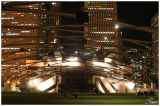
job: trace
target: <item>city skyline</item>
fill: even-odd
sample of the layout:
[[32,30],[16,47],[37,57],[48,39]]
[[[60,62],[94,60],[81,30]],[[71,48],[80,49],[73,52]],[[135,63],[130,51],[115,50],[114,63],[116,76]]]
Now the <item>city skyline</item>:
[[[2,48],[1,78],[2,92],[7,93],[11,91],[31,93],[35,92],[40,93],[52,93],[60,95],[64,93],[65,99],[74,97],[78,100],[78,94],[85,93],[88,95],[97,94],[113,94],[118,95],[122,93],[127,94],[135,93],[138,97],[143,91],[145,96],[158,94],[159,78],[158,40],[159,34],[158,30],[159,26],[158,2],[155,1],[151,2],[131,2],[109,1],[81,1],[77,2],[41,1],[18,2],[2,1],[2,34]],[[3,99],[3,93],[2,95],[2,102],[4,102],[8,99]],[[145,102],[143,100],[138,102],[140,104]],[[69,94],[73,92],[73,96]]]

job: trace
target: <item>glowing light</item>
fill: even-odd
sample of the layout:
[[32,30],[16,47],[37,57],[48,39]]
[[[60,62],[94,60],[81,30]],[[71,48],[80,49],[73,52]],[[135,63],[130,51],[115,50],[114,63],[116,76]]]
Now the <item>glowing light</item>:
[[85,52],[82,54],[86,56],[91,55],[91,52]]
[[107,37],[103,38],[106,40],[107,40]]
[[43,91],[47,89],[56,83],[55,82],[53,79],[54,78],[51,78],[39,84],[37,87],[39,90]]
[[61,63],[62,61],[62,57],[58,57],[57,55],[57,57],[55,56],[57,63]]
[[125,84],[129,89],[133,89],[135,85],[133,82],[128,82]]
[[57,43],[57,38],[56,40],[55,38],[53,43]]
[[18,81],[17,83],[19,86],[20,82],[20,81]]
[[63,65],[61,66],[80,66],[80,63],[78,62],[66,62],[61,64]]
[[66,60],[72,62],[78,61],[78,58],[76,57],[71,57]]
[[11,81],[7,81],[7,84],[11,83],[9,82]]
[[33,82],[33,84],[38,85],[39,84],[39,80],[38,79],[34,79]]
[[20,35],[20,33],[6,33],[6,35]]
[[27,30],[25,31],[20,31],[23,33],[27,33],[31,32]]
[[78,54],[78,51],[75,51],[76,54]]
[[30,88],[31,87],[37,86],[40,82],[42,80],[38,79],[32,79],[34,80],[30,80],[28,84],[29,84]]
[[52,5],[55,6],[57,4],[54,2],[52,2]]
[[116,24],[115,27],[117,29],[120,27]]
[[110,62],[113,60],[109,58],[105,58],[104,61],[105,62],[111,63]]
[[98,66],[104,67],[106,65],[104,63],[100,62],[93,62],[93,65]]

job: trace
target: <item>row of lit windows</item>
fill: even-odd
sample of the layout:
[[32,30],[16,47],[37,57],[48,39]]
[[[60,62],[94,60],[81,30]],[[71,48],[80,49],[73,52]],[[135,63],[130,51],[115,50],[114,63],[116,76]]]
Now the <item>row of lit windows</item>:
[[15,53],[18,54],[32,54],[29,52],[17,52],[19,53]]
[[34,26],[39,24],[18,24],[18,26],[32,26],[33,25]]
[[99,8],[95,7],[93,8],[89,8],[87,9],[94,10],[114,10],[114,8]]
[[[29,14],[33,14],[34,15],[30,15],[31,16],[38,16],[36,14],[31,12],[26,14],[26,13],[23,12],[17,13],[18,12],[14,13],[9,13],[11,14],[3,12],[2,15],[2,16],[6,17],[3,15],[9,15],[7,14],[14,16],[12,15],[16,16],[14,15],[18,16],[22,16],[27,15],[28,17],[29,15]],[[5,19],[9,19],[7,18],[2,18]],[[9,16],[9,18],[10,18],[10,17]]]
[[3,20],[4,19],[10,19],[8,20],[13,19],[15,18],[13,17],[7,17],[3,18],[4,17],[0,18]]
[[[1,65],[4,66],[18,66],[16,65]],[[26,66],[24,65],[17,65],[20,66]]]
[[104,47],[104,49],[115,49],[115,47]]
[[16,50],[21,48],[2,48],[0,48],[5,50],[6,49],[15,49]]
[[112,18],[103,18],[107,20],[112,20]]
[[89,5],[89,7],[98,8],[104,8],[104,6],[101,6],[96,4],[96,5],[93,6]]
[[158,42],[158,40],[153,41],[156,42]]
[[[18,24],[18,22],[10,22],[13,24],[17,24],[17,26],[36,26],[39,25],[34,23],[32,24]],[[33,21],[32,20],[32,22],[33,22]]]
[[114,32],[91,32],[89,33],[100,34],[114,34]]
[[112,40],[113,41],[95,41],[98,42],[116,42]]
[[[20,33],[6,33],[6,35],[20,35]],[[28,30],[23,30],[25,31],[21,31],[21,33],[30,33],[30,31]],[[4,35],[3,32],[2,35]]]
[[[20,33],[6,33],[6,35],[20,35]],[[3,36],[3,33],[2,34]]]

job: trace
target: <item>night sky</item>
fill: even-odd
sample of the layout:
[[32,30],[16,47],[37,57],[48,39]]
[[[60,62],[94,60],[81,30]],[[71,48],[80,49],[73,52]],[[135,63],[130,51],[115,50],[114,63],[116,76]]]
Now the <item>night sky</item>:
[[[158,13],[158,2],[119,2],[117,3],[118,13],[118,21],[139,26],[150,26],[151,24],[151,19],[154,15],[157,11]],[[151,41],[152,39],[151,34],[149,33],[144,32],[140,31],[133,30],[131,29],[121,28],[121,30],[119,30],[123,33],[123,37],[128,38],[136,39],[145,40]]]
[[[139,26],[150,26],[151,22],[151,18],[153,17],[156,12],[158,12],[158,2],[152,1],[154,2],[130,2],[126,1],[122,2],[123,1],[118,1],[117,3],[118,21]],[[122,35],[123,38],[128,38],[141,40],[152,41],[152,35],[153,34],[144,32],[131,29],[123,28],[125,27],[120,26],[120,32],[124,33]],[[71,13],[76,13],[76,11],[83,7],[83,2],[63,2],[62,5],[62,12]],[[77,20],[76,19],[63,17],[61,22],[63,23],[61,24],[79,24]],[[62,35],[80,35],[82,34],[77,34],[62,32]],[[62,41],[63,43],[70,42],[82,42],[77,40],[71,40],[69,41]],[[78,30],[83,30],[83,28],[78,28]],[[130,44],[124,42],[124,44]]]

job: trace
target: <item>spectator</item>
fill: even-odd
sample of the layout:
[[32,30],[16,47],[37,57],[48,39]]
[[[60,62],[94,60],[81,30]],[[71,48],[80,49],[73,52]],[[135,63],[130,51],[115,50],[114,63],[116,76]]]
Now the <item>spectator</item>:
[[138,96],[143,95],[143,93],[139,90],[137,94]]
[[150,96],[154,96],[156,94],[151,90],[149,93]]
[[78,99],[78,94],[76,93],[72,95],[75,97],[73,98]]
[[148,96],[148,92],[146,91],[144,91],[144,95],[147,96]]

